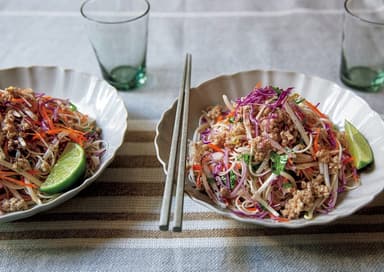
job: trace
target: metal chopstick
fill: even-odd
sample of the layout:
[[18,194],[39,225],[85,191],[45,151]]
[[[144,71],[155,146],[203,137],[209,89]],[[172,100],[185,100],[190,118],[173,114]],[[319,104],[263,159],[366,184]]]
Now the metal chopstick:
[[185,62],[184,73],[181,88],[180,88],[173,129],[171,146],[170,151],[167,172],[166,178],[161,207],[160,216],[159,226],[160,230],[168,230],[169,222],[169,217],[172,198],[172,192],[175,173],[175,168],[176,162],[178,141],[180,128],[181,114],[183,106],[184,96],[184,92],[186,85],[186,81],[189,68],[188,68],[190,61],[187,59],[191,59],[188,53]]
[[183,115],[181,131],[181,135],[179,156],[179,160],[176,191],[175,206],[173,225],[173,231],[181,232],[182,226],[183,206],[185,177],[186,159],[187,138],[188,128],[189,104],[190,89],[191,83],[191,55],[187,54],[186,60],[186,64],[187,70],[186,75],[184,95]]

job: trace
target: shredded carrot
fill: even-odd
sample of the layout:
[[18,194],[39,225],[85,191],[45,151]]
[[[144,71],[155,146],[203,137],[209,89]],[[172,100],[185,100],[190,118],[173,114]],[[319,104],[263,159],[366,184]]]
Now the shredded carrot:
[[11,101],[13,103],[24,103],[25,102],[24,99],[20,98],[12,98]]
[[343,160],[342,163],[345,164],[351,163],[355,160],[354,159],[351,155],[350,157]]
[[208,147],[217,152],[222,152],[223,150],[218,146],[214,144],[210,143],[209,142]]
[[305,100],[304,103],[313,111],[320,117],[323,118],[327,118],[327,116],[320,111],[316,106],[309,102],[310,101]]
[[196,180],[196,184],[197,188],[201,188],[202,184],[201,179],[201,172],[199,172]]
[[81,145],[83,145],[86,140],[86,139],[84,136],[85,133],[82,132],[74,129],[68,128],[56,128],[47,131],[45,132],[49,135],[53,135],[61,133],[61,132],[65,132],[71,140]]
[[40,171],[36,169],[29,169],[31,170],[27,170],[26,172],[32,175],[36,175],[40,173]]
[[32,113],[33,112],[37,112],[38,105],[36,101],[32,100],[34,101],[29,101],[32,107],[31,108]]
[[246,209],[251,212],[255,212],[260,210],[256,207],[247,207]]
[[236,111],[234,110],[230,111],[225,117],[226,121],[229,121],[230,118],[234,117]]
[[316,133],[313,144],[313,148],[314,154],[318,153],[316,152],[319,151],[319,142],[318,144],[319,140],[320,132],[320,128],[317,128],[316,131]]
[[288,158],[288,160],[287,161],[289,165],[293,165],[293,161],[292,158]]
[[60,131],[60,130],[63,131],[63,130],[66,131],[70,132],[71,133],[80,135],[84,135],[87,133],[74,129],[73,129],[69,127],[62,127],[64,128],[59,127],[57,131],[61,132]]
[[83,146],[85,141],[86,141],[86,138],[84,136],[80,135],[77,136],[73,134],[69,134],[68,136],[69,136],[71,140],[77,143],[82,146]]
[[192,169],[196,171],[200,171],[202,168],[201,169],[201,165],[198,164],[194,164],[192,167]]
[[42,139],[40,140],[44,139],[45,135],[45,133],[43,132],[37,132],[37,130],[32,138],[32,140],[33,140]]
[[48,126],[50,129],[54,129],[54,125],[52,120],[49,116],[47,110],[44,106],[41,106],[40,112],[44,120],[48,125]]
[[20,180],[15,179],[7,176],[4,176],[0,175],[0,179],[14,183],[18,185],[32,188],[36,188],[38,187],[34,184],[30,183],[26,183]]
[[235,114],[235,110],[233,110],[229,112],[226,117],[229,118],[229,117],[233,117]]
[[10,176],[17,175],[15,172],[11,171],[0,171],[0,176]]
[[272,213],[269,213],[270,217],[275,220],[279,222],[289,222],[290,220],[286,218],[273,215]]
[[216,123],[217,123],[223,120],[223,118],[224,120],[223,115],[219,115],[216,119]]
[[258,81],[255,86],[256,87],[253,87],[257,89],[262,87],[262,85],[261,81]]

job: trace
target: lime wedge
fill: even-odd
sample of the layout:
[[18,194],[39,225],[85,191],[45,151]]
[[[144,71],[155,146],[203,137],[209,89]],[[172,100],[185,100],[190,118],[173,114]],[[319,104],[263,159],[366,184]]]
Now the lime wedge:
[[68,189],[77,181],[84,175],[86,168],[86,161],[85,152],[83,148],[79,145],[75,143],[68,143],[63,152],[56,163],[53,167],[50,173],[44,183],[40,187],[40,191],[47,194],[53,194],[60,193]]
[[345,121],[345,133],[349,151],[353,157],[355,166],[358,170],[363,168],[373,162],[373,153],[369,144],[365,137],[361,134],[359,130],[346,120]]

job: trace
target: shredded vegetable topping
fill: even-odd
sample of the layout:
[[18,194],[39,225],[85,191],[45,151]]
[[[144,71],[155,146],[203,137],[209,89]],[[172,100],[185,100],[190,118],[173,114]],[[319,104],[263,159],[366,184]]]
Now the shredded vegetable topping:
[[55,98],[42,94],[35,93],[30,89],[24,89],[9,87],[4,90],[0,90],[0,123],[1,127],[0,138],[0,214],[27,209],[34,205],[43,203],[56,196],[45,195],[39,191],[39,187],[45,180],[68,142],[75,142],[82,146],[86,154],[87,168],[86,177],[91,176],[99,166],[101,157],[105,150],[104,144],[101,138],[101,131],[96,125],[94,120],[79,112],[75,106],[67,100]]
[[188,161],[189,177],[198,190],[204,191],[216,205],[228,208],[235,213],[244,216],[258,218],[269,218],[283,222],[293,219],[302,218],[311,219],[317,213],[326,213],[334,209],[338,194],[358,186],[360,182],[358,174],[353,164],[353,159],[346,148],[344,133],[338,131],[326,115],[310,102],[296,93],[292,93],[293,88],[283,89],[270,86],[262,87],[258,84],[249,94],[234,101],[230,101],[227,96],[223,96],[225,107],[219,105],[210,107],[200,117],[199,124],[190,143]]

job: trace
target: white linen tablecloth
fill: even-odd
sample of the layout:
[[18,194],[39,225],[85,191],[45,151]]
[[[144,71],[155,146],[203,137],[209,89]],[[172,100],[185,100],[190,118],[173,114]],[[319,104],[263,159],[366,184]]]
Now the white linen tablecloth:
[[[153,143],[155,126],[163,111],[167,109],[176,97],[180,86],[185,52],[193,54],[192,85],[197,85],[215,76],[253,69],[274,69],[300,72],[321,77],[341,84],[338,76],[342,25],[343,1],[317,1],[193,0],[152,0],[149,32],[148,63],[149,80],[143,88],[129,92],[121,92],[129,113],[129,126],[125,141],[114,162],[96,182],[79,195],[57,208],[30,218],[0,225],[0,271],[384,271],[384,198],[383,193],[372,203],[355,214],[326,226],[319,226],[295,230],[262,227],[239,223],[215,214],[186,197],[183,233],[161,232],[157,229],[164,177],[155,155]],[[39,0],[0,0],[0,68],[37,65],[60,66],[100,76],[99,68],[82,26],[82,19],[79,12],[80,0],[43,1]],[[384,113],[384,93],[371,94],[355,92],[368,101],[372,108],[380,113]]]

